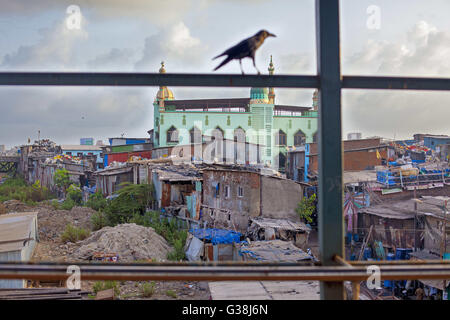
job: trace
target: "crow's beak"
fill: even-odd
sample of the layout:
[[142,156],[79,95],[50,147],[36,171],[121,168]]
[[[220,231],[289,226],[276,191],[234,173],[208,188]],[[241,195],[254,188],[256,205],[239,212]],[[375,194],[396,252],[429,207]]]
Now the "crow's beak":
[[276,35],[269,33],[268,36],[276,37]]

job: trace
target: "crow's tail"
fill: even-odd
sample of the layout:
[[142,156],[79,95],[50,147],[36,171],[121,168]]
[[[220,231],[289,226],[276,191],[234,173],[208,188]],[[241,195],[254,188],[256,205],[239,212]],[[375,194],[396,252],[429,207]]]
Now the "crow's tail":
[[220,63],[214,70],[215,71],[220,68],[224,65],[228,63],[228,62],[232,60],[232,59],[229,55],[225,60]]

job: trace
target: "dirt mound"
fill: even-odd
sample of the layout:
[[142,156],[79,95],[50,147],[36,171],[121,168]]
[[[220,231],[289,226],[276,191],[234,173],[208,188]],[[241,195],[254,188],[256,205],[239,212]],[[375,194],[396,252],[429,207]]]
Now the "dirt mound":
[[88,238],[79,243],[81,246],[73,253],[73,258],[83,260],[91,260],[95,252],[101,252],[107,254],[116,254],[119,258],[119,262],[131,262],[137,260],[153,259],[159,261],[166,260],[167,255],[172,249],[165,239],[156,233],[153,228],[140,226],[133,223],[129,224],[122,224],[115,227],[106,227],[94,233]]
[[7,212],[19,212],[28,211],[31,209],[27,205],[22,202],[18,200],[8,200],[4,202],[3,203],[4,207],[5,207]]
[[0,215],[5,214],[7,213],[7,209],[6,208],[3,204],[3,203],[0,202]]
[[70,211],[64,210],[55,210],[50,206],[42,206],[38,208],[38,223],[39,235],[41,240],[49,240],[58,241],[61,235],[69,223],[76,227],[83,228],[88,230],[92,230],[91,219],[91,215],[97,211],[87,207],[73,207]]

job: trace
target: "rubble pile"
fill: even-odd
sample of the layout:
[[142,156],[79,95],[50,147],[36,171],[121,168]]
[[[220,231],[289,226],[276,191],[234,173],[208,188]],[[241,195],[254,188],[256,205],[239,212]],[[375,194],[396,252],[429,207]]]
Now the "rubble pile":
[[64,231],[67,225],[71,224],[76,227],[91,230],[91,217],[95,210],[85,207],[73,207],[70,211],[64,210],[55,210],[49,206],[45,207],[43,206],[39,208],[38,215],[38,224],[39,236],[41,240],[48,240],[59,241],[61,235]]
[[31,209],[27,205],[20,201],[18,200],[13,200],[8,200],[4,202],[3,201],[3,206],[4,206],[7,212],[19,212],[28,211]]
[[130,224],[122,224],[115,227],[106,227],[94,233],[88,238],[79,243],[81,246],[73,253],[73,258],[83,260],[92,260],[95,255],[100,253],[107,254],[114,254],[118,256],[118,262],[130,262],[138,260],[154,260],[161,261],[166,259],[167,255],[172,249],[165,239],[156,233],[153,228],[140,226],[132,223]]

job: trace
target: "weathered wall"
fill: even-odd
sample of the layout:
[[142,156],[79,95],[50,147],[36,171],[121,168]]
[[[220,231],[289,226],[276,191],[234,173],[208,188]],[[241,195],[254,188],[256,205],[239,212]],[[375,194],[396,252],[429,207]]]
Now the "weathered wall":
[[[215,220],[216,226],[235,228],[239,231],[245,231],[248,225],[249,217],[255,217],[259,215],[260,211],[260,182],[258,173],[238,171],[204,170],[203,175],[203,205],[207,207],[203,211],[203,220],[211,222]],[[225,197],[225,186],[229,186],[230,190],[229,197]],[[243,188],[243,197],[238,196],[238,190],[239,186]],[[219,183],[219,193],[216,197],[216,188]],[[208,208],[221,209],[219,210],[208,210]]]
[[289,219],[293,221],[301,221],[295,210],[303,197],[303,189],[301,185],[291,180],[274,178],[266,176],[262,176],[262,188],[261,192],[262,206],[262,217],[278,219]]

